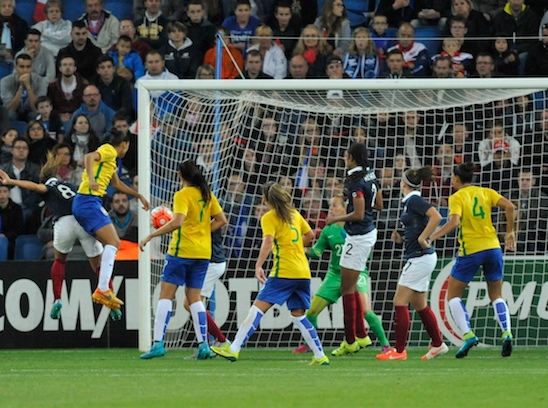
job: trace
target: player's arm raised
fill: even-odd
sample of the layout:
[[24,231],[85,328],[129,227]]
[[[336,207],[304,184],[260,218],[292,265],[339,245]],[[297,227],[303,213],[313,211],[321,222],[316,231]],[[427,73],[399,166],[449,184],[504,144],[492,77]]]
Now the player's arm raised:
[[9,175],[4,171],[0,169],[0,182],[5,185],[11,185],[20,187],[28,190],[35,191],[42,194],[47,192],[47,187],[43,184],[36,183],[28,180],[23,180],[11,179]]
[[117,190],[122,192],[133,196],[139,199],[143,205],[143,209],[147,211],[150,209],[150,205],[147,199],[134,189],[128,186],[119,179],[118,175],[115,172],[111,180],[111,185]]

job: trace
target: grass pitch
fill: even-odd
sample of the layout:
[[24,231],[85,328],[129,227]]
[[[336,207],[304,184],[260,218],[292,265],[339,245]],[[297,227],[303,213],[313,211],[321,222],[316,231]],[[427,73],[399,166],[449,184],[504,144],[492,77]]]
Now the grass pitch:
[[501,358],[499,349],[473,348],[467,358],[460,360],[454,359],[455,347],[446,355],[430,361],[419,360],[425,349],[408,349],[408,360],[383,362],[374,359],[378,349],[370,348],[353,355],[331,359],[329,367],[308,367],[311,354],[295,355],[289,350],[244,349],[238,362],[231,363],[219,357],[205,361],[184,361],[194,350],[169,351],[165,357],[145,361],[139,359],[139,352],[134,349],[48,350],[0,350],[0,406],[5,407],[307,407],[397,407],[486,407],[509,406],[534,407],[548,406],[548,348],[516,348],[511,358]]

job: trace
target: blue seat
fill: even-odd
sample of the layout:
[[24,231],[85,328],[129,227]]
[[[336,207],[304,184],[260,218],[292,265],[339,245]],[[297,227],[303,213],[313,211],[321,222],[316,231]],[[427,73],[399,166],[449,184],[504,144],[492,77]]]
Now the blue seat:
[[0,261],[3,261],[7,260],[8,256],[8,239],[4,236],[0,236]]
[[40,260],[41,258],[44,243],[38,239],[37,235],[33,234],[27,235],[22,235],[16,238],[15,251],[14,260]]
[[14,66],[12,62],[10,61],[0,61],[0,79],[5,77],[5,76],[9,75],[13,72]]
[[423,26],[415,28],[415,34],[417,41],[424,44],[428,50],[429,56],[432,57],[439,53],[441,42],[440,38],[442,34],[436,26]]
[[20,137],[24,137],[27,127],[27,123],[23,121],[11,121],[10,124],[10,126],[17,130],[19,138]]

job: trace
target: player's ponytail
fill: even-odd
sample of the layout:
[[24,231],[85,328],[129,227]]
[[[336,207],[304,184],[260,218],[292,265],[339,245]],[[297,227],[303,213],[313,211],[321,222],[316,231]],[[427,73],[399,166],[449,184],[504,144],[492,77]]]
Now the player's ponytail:
[[57,155],[52,151],[47,151],[47,160],[42,167],[40,173],[40,180],[44,181],[44,182],[53,177],[57,176],[63,158],[61,155]]
[[454,171],[454,175],[458,177],[463,184],[471,183],[473,179],[474,175],[475,166],[474,163],[470,162],[466,162],[460,164],[455,167]]
[[207,203],[210,201],[211,195],[210,189],[208,184],[200,169],[193,160],[189,159],[185,159],[179,166],[179,170],[181,177],[185,180],[191,185],[195,186],[199,188],[203,199]]
[[416,169],[410,169],[404,172],[403,177],[403,181],[410,187],[416,189],[420,189],[422,181],[433,181],[434,171],[431,166],[426,166]]
[[273,208],[277,215],[279,217],[288,224],[292,224],[292,212],[293,208],[291,202],[291,196],[286,190],[282,188],[280,184],[276,182],[267,182],[262,188],[263,195],[269,205]]

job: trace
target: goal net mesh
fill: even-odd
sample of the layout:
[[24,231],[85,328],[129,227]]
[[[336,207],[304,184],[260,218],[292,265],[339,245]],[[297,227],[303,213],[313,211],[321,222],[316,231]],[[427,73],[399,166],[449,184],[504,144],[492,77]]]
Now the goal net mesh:
[[[410,90],[351,91],[333,89],[321,91],[152,91],[150,107],[141,107],[140,114],[151,115],[151,143],[144,148],[151,148],[150,196],[153,206],[170,204],[179,186],[177,168],[182,159],[191,158],[201,165],[229,220],[223,239],[228,266],[209,305],[219,325],[231,340],[260,288],[254,277],[254,267],[261,241],[260,216],[267,210],[261,203],[261,185],[270,179],[282,183],[292,195],[294,204],[319,236],[327,215],[330,197],[340,193],[345,175],[344,152],[352,142],[366,143],[372,165],[382,186],[384,209],[376,214],[378,240],[368,265],[370,271],[371,307],[379,315],[389,339],[394,342],[392,299],[403,263],[403,249],[390,241],[391,232],[398,227],[401,209],[400,178],[405,168],[432,165],[436,172],[436,181],[423,187],[422,194],[447,218],[447,199],[452,192],[450,181],[453,166],[464,161],[474,161],[477,165],[476,183],[494,188],[516,203],[518,249],[515,254],[505,253],[505,281],[503,295],[510,307],[512,326],[519,345],[547,345],[547,277],[546,238],[548,211],[548,162],[547,157],[548,121],[542,92],[526,90]],[[460,337],[451,318],[445,298],[448,272],[458,246],[454,233],[436,243],[440,266],[434,272],[429,299],[445,339],[458,344]],[[475,331],[485,345],[497,345],[501,334],[488,298],[484,279],[478,274],[464,296]],[[263,318],[260,328],[248,343],[248,347],[293,347],[301,342],[299,331],[293,329],[286,306],[274,306]],[[190,315],[183,309],[184,291],[179,289],[165,339],[167,347],[187,347],[196,344]],[[327,308],[318,318],[318,332],[325,347],[334,347],[344,338],[341,302]],[[152,254],[152,320],[158,299],[160,278],[169,236],[154,239]],[[410,346],[427,346],[430,340],[416,313],[412,311]],[[330,255],[328,250],[319,261],[311,261],[313,292],[317,289],[327,270]],[[504,216],[494,210],[493,220],[499,231],[504,232]],[[533,193],[520,189],[528,182]]]

